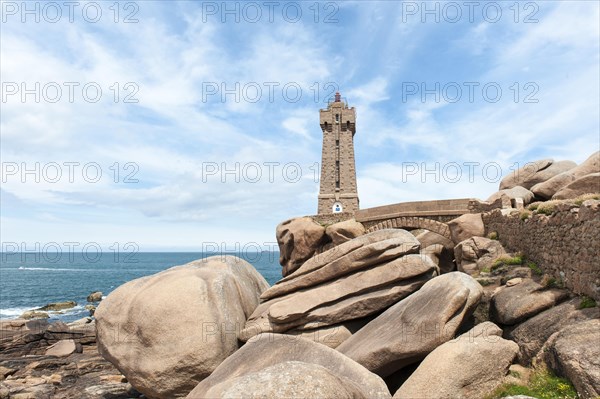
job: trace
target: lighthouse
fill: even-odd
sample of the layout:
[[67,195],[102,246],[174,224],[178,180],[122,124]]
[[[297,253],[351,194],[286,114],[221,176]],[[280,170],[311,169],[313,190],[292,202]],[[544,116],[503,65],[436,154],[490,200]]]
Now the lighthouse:
[[338,91],[332,100],[328,102],[327,109],[320,109],[320,124],[323,136],[320,187],[318,199],[318,214],[346,213],[353,213],[359,209],[359,201],[357,189],[353,138],[356,130],[356,112],[354,107],[349,107]]

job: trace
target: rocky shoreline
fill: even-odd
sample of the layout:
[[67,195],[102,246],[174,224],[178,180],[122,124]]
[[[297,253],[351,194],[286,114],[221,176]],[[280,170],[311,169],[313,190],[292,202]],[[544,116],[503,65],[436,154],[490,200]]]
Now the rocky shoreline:
[[67,324],[60,322],[48,323],[46,319],[30,320],[20,319],[0,322],[0,399],[11,398],[20,399],[33,398],[133,398],[142,395],[129,384],[124,376],[98,353],[96,340],[95,321],[90,317],[77,322]]
[[[386,229],[370,232],[353,219],[323,226],[309,217],[290,219],[276,227],[283,278],[271,287],[249,263],[232,256],[217,256],[178,266],[122,285],[101,301],[92,317],[68,324],[38,319],[0,322],[0,398],[209,398],[508,398],[517,386],[534,396],[541,379],[561,378],[550,388],[555,397],[593,399],[600,396],[600,281],[600,250],[596,245],[600,215],[600,153],[596,153],[579,166],[569,161],[540,160],[502,179],[500,190],[481,205],[492,209],[495,203],[506,205],[484,212],[466,214],[448,222],[450,237],[426,230]],[[514,239],[521,231],[540,235],[540,248],[513,249],[526,239]],[[564,238],[558,226],[565,225],[580,236]]]

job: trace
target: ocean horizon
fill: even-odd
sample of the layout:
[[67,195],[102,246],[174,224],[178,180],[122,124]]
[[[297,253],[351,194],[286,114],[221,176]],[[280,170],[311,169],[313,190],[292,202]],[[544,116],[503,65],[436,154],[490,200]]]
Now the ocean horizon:
[[281,267],[279,263],[279,252],[273,251],[250,252],[246,251],[213,253],[203,252],[141,252],[117,256],[113,253],[105,252],[91,256],[81,253],[47,253],[18,252],[12,253],[0,252],[0,319],[16,319],[25,311],[35,309],[54,302],[73,301],[77,303],[76,307],[59,312],[48,312],[50,321],[70,322],[89,315],[85,307],[88,303],[86,298],[91,292],[101,291],[104,297],[121,285],[129,281],[156,273],[171,267],[214,256],[235,255],[247,261],[272,285],[281,278]]

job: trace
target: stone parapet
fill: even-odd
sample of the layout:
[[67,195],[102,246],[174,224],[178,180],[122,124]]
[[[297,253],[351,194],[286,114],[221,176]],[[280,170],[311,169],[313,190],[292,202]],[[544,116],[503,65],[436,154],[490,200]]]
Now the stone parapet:
[[469,201],[468,206],[469,213],[476,213],[489,212],[495,209],[507,208],[511,208],[511,200],[506,196],[502,196],[494,201],[490,202],[481,201],[477,199],[473,199]]
[[355,213],[356,220],[360,222],[366,222],[381,221],[401,217],[420,217],[438,220],[439,217],[449,220],[470,212],[469,206],[471,202],[476,200],[469,198],[458,199],[425,201],[406,202],[360,210]]
[[329,214],[313,215],[308,217],[312,218],[316,223],[323,225],[329,225],[340,222],[352,219],[354,218],[354,214],[350,212],[343,212],[341,213]]

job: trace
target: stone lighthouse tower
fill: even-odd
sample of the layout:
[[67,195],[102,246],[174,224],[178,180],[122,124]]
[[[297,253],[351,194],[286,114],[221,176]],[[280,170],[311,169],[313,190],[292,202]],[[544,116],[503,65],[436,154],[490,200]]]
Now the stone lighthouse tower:
[[342,101],[340,94],[336,92],[334,100],[329,102],[326,109],[320,109],[320,124],[323,134],[322,160],[321,167],[320,190],[318,198],[318,214],[326,214],[346,212],[353,213],[359,209],[359,200],[357,190],[353,139],[355,132],[356,111],[354,107],[349,108],[346,102]]

